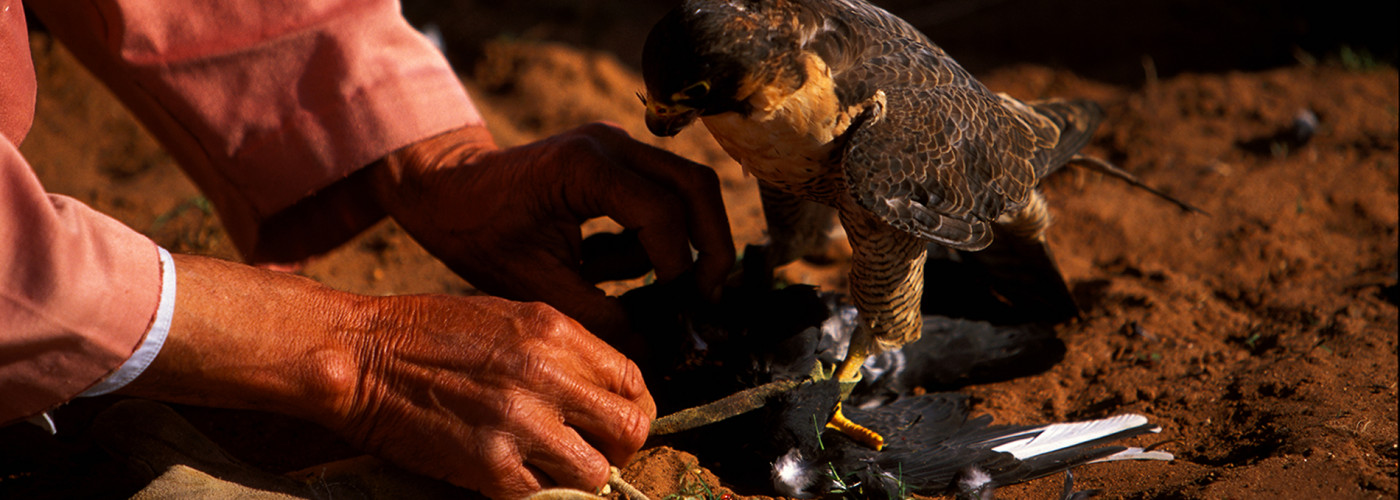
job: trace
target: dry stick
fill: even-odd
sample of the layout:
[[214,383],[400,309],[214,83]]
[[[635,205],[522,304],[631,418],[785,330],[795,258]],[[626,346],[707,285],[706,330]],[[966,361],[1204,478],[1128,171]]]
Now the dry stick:
[[646,495],[622,478],[620,471],[617,467],[610,467],[610,477],[608,483],[612,488],[620,492],[630,500],[651,500]]
[[687,430],[724,420],[759,408],[765,405],[768,398],[791,389],[799,384],[799,380],[780,380],[741,391],[710,403],[676,412],[654,420],[651,426],[650,435],[655,436],[670,434]]
[[[784,392],[798,385],[798,380],[781,380],[744,390],[707,404],[679,411],[654,420],[651,426],[650,435],[654,436],[670,434],[696,428],[730,418],[762,407],[771,396]],[[618,469],[613,466],[608,484],[631,500],[649,500],[646,495],[622,478]]]

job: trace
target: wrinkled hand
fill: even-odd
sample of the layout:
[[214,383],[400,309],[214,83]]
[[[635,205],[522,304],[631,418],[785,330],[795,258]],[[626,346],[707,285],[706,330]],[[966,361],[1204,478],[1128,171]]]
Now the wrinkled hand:
[[656,409],[637,366],[571,319],[545,305],[485,297],[418,296],[368,297],[336,291],[302,277],[207,258],[176,255],[178,297],[170,332],[157,358],[120,393],[183,404],[276,411],[323,424],[362,448],[407,469],[478,490],[496,499],[518,498],[544,487],[559,485],[590,490],[606,483],[609,463],[623,465],[644,442]]
[[[620,305],[582,277],[580,223],[597,216],[607,216],[636,233],[660,280],[665,282],[693,268],[702,296],[715,298],[735,258],[729,226],[714,171],[638,141],[615,127],[594,123],[518,148],[498,149],[482,127],[469,127],[449,132],[401,149],[375,165],[377,195],[381,204],[419,243],[473,285],[486,292],[511,299],[544,301],[575,318],[596,334],[613,339],[628,327]],[[692,265],[692,245],[699,255]]]
[[610,463],[621,465],[644,443],[655,408],[637,366],[572,320],[543,304],[518,303],[490,297],[461,298],[421,296],[391,299],[380,330],[365,337],[359,387],[346,410],[340,431],[360,446],[409,469],[481,491],[492,498],[519,498],[544,487],[561,486],[593,490],[607,481]]

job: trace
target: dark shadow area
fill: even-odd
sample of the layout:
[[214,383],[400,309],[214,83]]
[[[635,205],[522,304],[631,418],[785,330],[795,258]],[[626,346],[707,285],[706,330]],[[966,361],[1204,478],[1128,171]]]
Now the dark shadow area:
[[[1354,0],[1328,2],[1249,0],[1222,2],[1179,0],[1148,2],[1122,2],[1111,0],[888,0],[875,2],[920,28],[974,74],[1011,64],[1032,63],[1066,68],[1085,77],[1117,84],[1138,85],[1152,72],[1161,79],[1184,72],[1250,71],[1297,64],[1301,60],[1336,60],[1349,65],[1395,64],[1397,56],[1397,3]],[[652,24],[678,1],[603,1],[541,0],[514,2],[404,0],[405,15],[417,25],[435,24],[441,30],[446,47],[458,69],[469,72],[485,41],[500,37],[558,41],[615,53],[624,63],[639,66],[640,46]]]
[[1149,57],[1158,77],[1164,78],[1184,72],[1248,71],[1297,64],[1301,53],[1320,59],[1330,57],[1357,57],[1357,63],[1395,63],[1397,42],[1395,24],[1397,3],[1351,0],[1328,2],[1250,0],[1223,2],[1183,0],[1132,2],[1105,0],[948,0],[942,1],[892,0],[879,3],[917,26],[974,73],[1009,64],[1030,63],[1064,67],[1086,77],[1118,84],[1139,84],[1145,79],[1144,60]]

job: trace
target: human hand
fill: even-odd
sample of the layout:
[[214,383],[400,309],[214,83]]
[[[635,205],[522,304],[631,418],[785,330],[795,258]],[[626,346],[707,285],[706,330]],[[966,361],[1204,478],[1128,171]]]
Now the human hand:
[[390,299],[379,314],[383,328],[366,336],[359,383],[334,426],[355,444],[408,469],[480,491],[493,498],[520,498],[544,487],[563,486],[592,491],[607,481],[610,464],[624,465],[645,440],[655,408],[637,366],[573,321],[544,304],[513,302],[492,297],[415,296]]
[[[661,282],[693,269],[702,296],[715,299],[735,259],[731,234],[714,171],[635,140],[616,127],[594,123],[524,146],[500,150],[480,126],[458,129],[403,148],[374,166],[378,201],[424,247],[480,290],[514,300],[542,300],[581,322],[593,333],[614,340],[628,328],[621,306],[581,276],[589,262],[582,262],[580,224],[593,217],[607,216],[636,233]],[[692,266],[692,245],[699,253]]]
[[572,320],[543,304],[513,302],[497,298],[433,296],[367,297],[335,291],[307,279],[212,259],[177,255],[178,300],[170,332],[159,355],[146,371],[120,393],[177,403],[276,411],[304,418],[332,429],[356,445],[406,469],[480,491],[494,498],[518,498],[544,487],[559,485],[590,490],[606,483],[609,463],[622,465],[644,443],[655,408],[637,366]]

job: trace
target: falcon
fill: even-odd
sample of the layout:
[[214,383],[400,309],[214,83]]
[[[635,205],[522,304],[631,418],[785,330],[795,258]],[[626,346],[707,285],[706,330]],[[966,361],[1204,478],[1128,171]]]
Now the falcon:
[[758,180],[770,238],[769,261],[773,267],[813,253],[825,246],[831,220],[838,217],[852,248],[849,291],[862,319],[835,377],[854,381],[866,356],[912,342],[920,336],[923,266],[929,241],[962,251],[983,250],[995,237],[1042,240],[1049,216],[1036,186],[1041,178],[1074,158],[1097,126],[1102,111],[1088,100],[1025,102],[988,90],[921,32],[890,13],[861,0],[687,0],[653,26],[642,50],[647,127],[657,136],[672,136],[699,119],[722,147]]

